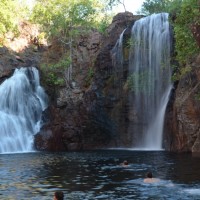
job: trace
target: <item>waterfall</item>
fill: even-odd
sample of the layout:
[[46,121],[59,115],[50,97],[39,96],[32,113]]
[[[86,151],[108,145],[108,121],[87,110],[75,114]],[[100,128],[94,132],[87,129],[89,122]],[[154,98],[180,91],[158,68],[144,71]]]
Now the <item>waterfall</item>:
[[134,148],[158,150],[162,149],[162,139],[163,127],[165,112],[172,86],[171,79],[170,56],[170,48],[171,44],[168,17],[168,13],[162,13],[158,14],[154,14],[136,21],[132,28],[131,39],[132,46],[130,50],[129,59],[129,85],[132,92],[132,97],[130,98],[133,105],[132,113],[134,113],[135,120],[131,130],[135,136],[133,143]]
[[123,51],[123,41],[124,31],[125,33],[126,29],[124,29],[112,50],[111,51],[112,59],[112,63],[114,67],[114,73],[112,74],[116,75],[114,77],[114,86],[119,89],[116,92],[116,97],[119,97],[121,94],[121,90],[124,77],[123,75],[123,71],[124,67],[123,64],[124,60]]
[[111,52],[112,56],[112,58],[113,66],[115,67],[115,71],[122,71],[124,58],[123,57],[123,37],[124,33],[126,30],[125,28],[122,33],[121,33],[119,38],[116,43]]
[[33,143],[34,135],[39,131],[42,124],[42,113],[47,107],[47,96],[44,91],[42,87],[40,86],[38,69],[34,68],[21,68],[19,69],[15,69],[13,76],[3,82],[0,86],[0,133],[1,137],[0,144],[0,153],[28,152],[33,151]]

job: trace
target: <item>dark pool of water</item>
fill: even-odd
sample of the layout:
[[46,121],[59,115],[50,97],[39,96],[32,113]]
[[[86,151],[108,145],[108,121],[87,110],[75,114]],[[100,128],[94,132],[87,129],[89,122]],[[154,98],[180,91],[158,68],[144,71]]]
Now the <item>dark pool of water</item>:
[[[200,199],[200,157],[189,154],[174,154],[162,151],[158,152],[149,152],[122,150],[101,150],[99,151],[60,153],[34,153],[20,154],[0,155],[0,199],[12,200],[11,199],[23,200],[27,199],[32,200],[43,200],[52,199],[55,190],[63,190],[66,200],[91,200],[95,199],[102,200],[148,199],[150,200],[175,199]],[[160,183],[150,184],[143,183],[143,179],[148,170],[151,170],[155,176],[161,179]],[[123,160],[128,160],[130,164],[127,168],[119,165]]]

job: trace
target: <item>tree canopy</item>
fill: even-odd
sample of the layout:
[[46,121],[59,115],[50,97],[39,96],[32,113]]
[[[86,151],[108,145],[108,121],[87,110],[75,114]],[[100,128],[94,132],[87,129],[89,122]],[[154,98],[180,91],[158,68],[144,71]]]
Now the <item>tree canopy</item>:
[[1,17],[0,24],[0,36],[1,40],[2,40],[5,34],[9,31],[15,31],[17,26],[17,16],[18,16],[16,8],[17,3],[16,1],[8,0],[1,0],[0,3],[0,19]]
[[180,7],[181,9],[179,13],[178,12],[174,23],[175,24],[174,28],[176,40],[176,45],[177,57],[179,61],[179,62],[184,64],[192,57],[196,55],[199,51],[199,49],[192,33],[192,26],[195,25],[199,25],[200,23],[200,1],[196,0],[184,0],[181,5]]
[[155,13],[167,12],[169,13],[176,12],[176,13],[180,11],[180,6],[184,0],[146,0],[142,5],[142,7],[140,13],[147,15]]
[[94,2],[95,1],[89,0],[78,0],[80,1],[74,0],[43,0],[37,2],[33,10],[32,19],[33,21],[38,23],[42,25],[42,26],[50,35],[54,35],[60,33],[66,34],[68,30],[71,30],[81,25],[85,27],[92,23],[93,23],[95,13]]

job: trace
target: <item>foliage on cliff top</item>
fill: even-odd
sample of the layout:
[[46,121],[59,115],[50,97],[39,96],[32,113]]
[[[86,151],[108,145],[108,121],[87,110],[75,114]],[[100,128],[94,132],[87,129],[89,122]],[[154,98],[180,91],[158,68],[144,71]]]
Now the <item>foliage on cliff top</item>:
[[175,36],[175,52],[176,56],[175,59],[179,62],[180,67],[175,66],[176,72],[174,75],[174,79],[180,79],[184,74],[189,72],[191,68],[188,66],[192,58],[193,58],[200,52],[200,48],[198,46],[192,33],[192,25],[200,25],[200,0],[146,0],[143,4],[141,11],[144,14],[150,14],[155,13],[166,12],[170,13],[173,18],[171,22],[174,29]]
[[0,3],[0,36],[0,40],[1,44],[2,44],[5,34],[10,31],[15,32],[17,31],[18,19],[19,13],[18,15],[17,6],[17,2],[12,0],[1,0]]
[[195,39],[193,34],[192,33],[192,26],[195,25],[200,25],[200,1],[196,0],[183,0],[183,1],[181,5],[181,11],[178,13],[174,23],[174,27],[176,43],[176,47],[177,59],[181,65],[186,65],[188,61],[192,58],[198,53],[200,52],[200,50]]
[[138,12],[145,15],[149,15],[154,13],[158,13],[165,12],[172,13],[176,12],[176,13],[180,11],[180,6],[183,0],[145,0],[140,11]]
[[[93,18],[94,10],[92,5],[91,0],[88,1],[84,0],[77,1],[75,0],[71,1],[67,0],[45,0],[41,1],[37,1],[32,13],[32,21],[41,24],[42,28],[51,36],[60,35],[58,34],[64,35],[69,34],[68,32],[73,30],[78,26],[82,25],[86,26],[90,24],[93,20]],[[75,32],[72,33],[75,34]]]
[[[80,25],[86,29],[90,24],[90,27],[100,27],[100,31],[104,31],[106,26],[111,22],[111,15],[107,12],[111,5],[112,5],[119,0],[112,0],[114,2],[110,2],[111,0],[35,0],[36,4],[32,5],[28,5],[27,0],[0,0],[0,18],[1,16],[0,25],[0,40],[2,41],[4,38],[6,33],[10,32],[14,33],[18,33],[18,25],[20,21],[26,20],[30,20],[30,15],[34,22],[39,22],[43,28],[45,28],[47,32],[51,36],[62,31],[61,29],[68,27],[69,23],[72,27]],[[31,9],[33,5],[34,9]]]
[[81,33],[89,29],[87,28],[97,28],[102,25],[101,22],[108,24],[111,20],[108,16],[107,10],[108,6],[106,2],[107,0],[102,1],[98,0],[41,0],[37,0],[33,10],[31,19],[35,23],[39,23],[44,30],[48,33],[50,37],[53,36],[65,35],[69,36],[69,34],[74,36],[80,33],[77,28],[81,28]]

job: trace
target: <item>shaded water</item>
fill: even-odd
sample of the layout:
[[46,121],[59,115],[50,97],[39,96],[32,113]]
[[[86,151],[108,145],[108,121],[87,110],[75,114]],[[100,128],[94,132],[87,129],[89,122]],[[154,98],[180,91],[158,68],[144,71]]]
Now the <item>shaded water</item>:
[[[36,153],[0,155],[0,172],[1,176],[0,183],[0,199],[33,200],[43,199],[42,200],[52,199],[55,190],[60,190],[64,191],[65,199],[80,200],[91,200],[96,199],[109,200],[142,199],[171,199],[175,200],[182,199],[200,199],[200,157],[194,157],[190,154],[174,154],[161,151],[147,152],[143,151],[113,150],[98,150],[100,151],[60,153]],[[144,184],[143,179],[147,171],[153,171],[154,176],[161,179],[160,183],[152,184]],[[118,165],[126,159],[130,163],[128,167],[123,167]]]

